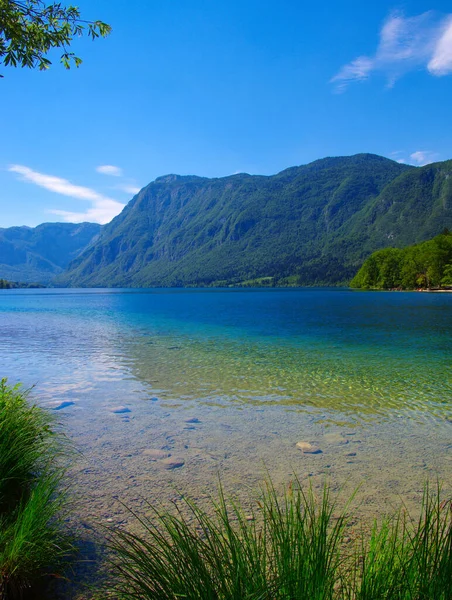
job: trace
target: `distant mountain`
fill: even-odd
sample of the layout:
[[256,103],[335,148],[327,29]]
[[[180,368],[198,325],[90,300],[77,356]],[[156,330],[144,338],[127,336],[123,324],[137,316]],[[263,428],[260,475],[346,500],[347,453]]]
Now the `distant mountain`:
[[12,281],[17,281],[25,283],[36,282],[47,284],[58,274],[62,273],[69,263],[98,238],[101,230],[101,225],[90,223],[73,224],[67,223],[45,223],[33,228],[24,226],[20,227],[0,228],[0,277]]
[[335,284],[349,280],[370,253],[379,248],[419,242],[432,237],[447,226],[452,228],[452,160],[416,169],[376,155],[360,154],[354,156],[322,159],[304,166],[290,168],[271,177],[242,174],[216,179],[171,175],[158,178],[133,198],[119,216],[103,228],[98,240],[71,263],[67,271],[54,281],[59,285],[90,286],[161,286],[234,284],[269,277],[274,283]]

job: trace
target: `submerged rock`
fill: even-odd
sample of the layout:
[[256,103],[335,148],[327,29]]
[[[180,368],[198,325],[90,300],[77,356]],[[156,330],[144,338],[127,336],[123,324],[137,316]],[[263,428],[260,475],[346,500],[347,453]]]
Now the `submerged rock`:
[[114,414],[122,414],[129,413],[132,411],[127,407],[123,406],[120,406],[112,408],[109,410]]
[[324,440],[328,443],[340,445],[345,445],[349,443],[349,440],[345,438],[342,434],[338,433],[328,433],[323,436]]
[[48,407],[53,410],[60,410],[66,408],[75,404],[73,401],[54,401],[47,404]]
[[319,447],[308,442],[302,441],[301,441],[296,444],[297,448],[301,449],[303,453],[310,454],[318,454],[322,453],[322,451]]
[[185,463],[184,459],[175,457],[169,457],[160,461],[159,464],[160,465],[167,470],[171,470],[183,467]]
[[143,455],[147,456],[152,460],[156,460],[165,459],[169,457],[170,453],[167,451],[160,449],[146,449],[143,451]]

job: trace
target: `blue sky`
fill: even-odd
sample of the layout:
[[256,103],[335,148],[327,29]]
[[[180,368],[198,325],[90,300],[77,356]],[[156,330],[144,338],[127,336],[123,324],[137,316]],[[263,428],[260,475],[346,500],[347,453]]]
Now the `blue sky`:
[[3,68],[0,83],[1,138],[0,155],[0,227],[37,224],[48,221],[109,221],[138,189],[162,174],[173,173],[218,177],[238,172],[269,174],[323,157],[371,152],[416,165],[452,158],[452,4],[444,2],[410,1],[402,3],[329,0],[315,3],[285,0],[278,3],[249,0],[152,0],[84,0],[77,2],[84,17],[107,21],[114,29],[107,40],[78,39],[72,48],[84,59],[81,68],[65,71],[58,63],[57,54],[49,72]]

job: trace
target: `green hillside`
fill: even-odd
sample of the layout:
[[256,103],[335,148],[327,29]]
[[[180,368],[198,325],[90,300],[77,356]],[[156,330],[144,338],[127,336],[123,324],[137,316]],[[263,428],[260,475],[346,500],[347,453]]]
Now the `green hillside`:
[[368,289],[395,289],[436,288],[452,286],[452,234],[447,230],[442,234],[437,236],[431,240],[404,248],[387,248],[374,252],[365,262],[351,282],[350,287]]
[[65,223],[44,223],[34,228],[28,227],[13,227],[0,229],[0,278],[27,283],[37,282],[47,284],[67,267],[71,260],[75,258],[97,238],[101,229],[101,225],[90,223],[75,224]]
[[404,246],[434,237],[446,227],[450,227],[450,219],[452,211],[452,160],[407,170],[386,186],[380,195],[367,205],[351,219],[345,233],[364,245],[365,250],[368,255],[376,249],[387,246]]
[[[372,219],[372,208],[389,185],[407,174],[420,174],[422,169],[406,166],[376,155],[362,154],[355,156],[323,159],[304,166],[291,168],[271,177],[240,174],[217,179],[171,175],[160,177],[143,189],[112,222],[104,227],[99,240],[72,263],[67,272],[57,278],[58,285],[91,286],[161,286],[225,284],[270,277],[275,284],[289,280],[296,284],[337,283],[350,279],[365,257],[378,246],[372,239],[364,247],[361,238]],[[390,236],[378,242],[379,246],[395,242]],[[424,215],[428,222],[431,216],[428,208]],[[448,208],[446,217],[452,222],[452,214]]]

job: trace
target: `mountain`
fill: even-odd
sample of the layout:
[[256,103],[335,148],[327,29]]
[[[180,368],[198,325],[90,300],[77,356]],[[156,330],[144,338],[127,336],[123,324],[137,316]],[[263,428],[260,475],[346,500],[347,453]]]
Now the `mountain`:
[[349,220],[346,235],[363,247],[363,255],[367,256],[377,249],[390,246],[401,247],[430,239],[441,232],[446,227],[451,228],[452,206],[452,159],[418,168],[411,168],[395,179],[383,189],[382,193]]
[[90,223],[73,224],[67,223],[45,223],[33,228],[24,226],[20,227],[0,228],[0,277],[11,281],[49,283],[57,274],[62,273],[71,261],[97,239],[101,230],[101,225]]
[[59,285],[90,286],[165,286],[226,284],[271,277],[275,283],[333,284],[349,280],[369,254],[378,248],[416,243],[437,234],[446,226],[452,227],[452,161],[419,168],[403,165],[376,155],[360,154],[353,156],[322,159],[307,165],[290,168],[272,176],[254,176],[242,174],[212,179],[193,176],[168,175],[157,179],[141,190],[115,219],[103,228],[98,240],[70,264],[68,270],[54,281]]

